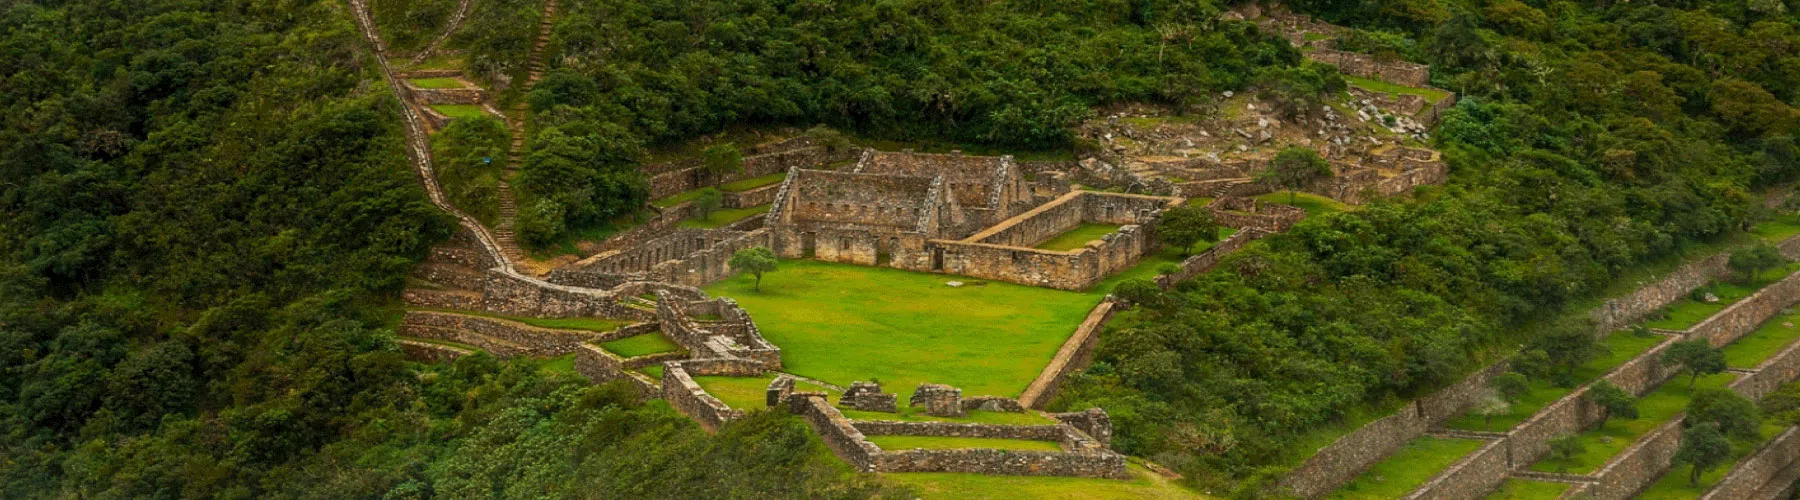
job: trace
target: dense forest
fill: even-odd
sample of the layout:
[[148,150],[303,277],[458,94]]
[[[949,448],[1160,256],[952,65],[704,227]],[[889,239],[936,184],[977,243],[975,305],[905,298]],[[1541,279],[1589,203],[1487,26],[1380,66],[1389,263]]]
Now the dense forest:
[[[0,106],[10,118],[0,128],[0,424],[0,497],[203,498],[658,497],[711,498],[766,494],[787,497],[866,498],[884,490],[843,470],[800,422],[774,414],[755,417],[713,436],[661,403],[644,406],[622,387],[594,386],[573,375],[547,375],[526,361],[502,363],[482,355],[436,366],[404,363],[384,309],[428,246],[447,237],[452,225],[425,198],[403,152],[397,103],[383,85],[344,3],[327,1],[82,0],[43,4],[7,2],[0,23]],[[470,127],[470,137],[494,133]]]
[[[639,404],[616,388],[479,356],[436,367],[404,363],[394,344],[389,307],[408,269],[453,226],[425,200],[402,151],[397,104],[383,86],[342,1],[65,0],[0,5],[0,230],[0,496],[195,497],[553,496],[862,498],[894,492],[845,472],[797,420],[766,412],[710,436],[662,404]],[[1462,95],[1432,139],[1454,168],[1451,184],[1399,201],[1309,220],[1168,293],[1135,286],[1129,326],[1107,332],[1094,366],[1073,380],[1057,407],[1107,407],[1118,429],[1116,447],[1180,470],[1196,485],[1250,492],[1278,472],[1299,434],[1361,408],[1439,387],[1502,350],[1563,326],[1541,324],[1601,290],[1623,271],[1727,234],[1759,216],[1760,191],[1799,176],[1800,1],[1565,2],[1502,0],[1298,1],[1294,9],[1359,29],[1346,45],[1432,65],[1434,84]],[[1247,23],[1217,21],[1223,5],[1198,0],[957,2],[938,1],[570,0],[552,38],[549,74],[525,100],[532,111],[521,226],[541,240],[635,210],[645,195],[635,168],[646,148],[743,125],[828,125],[877,137],[946,139],[1022,148],[1077,148],[1069,129],[1099,104],[1145,101],[1182,109],[1257,83],[1316,92],[1295,48]],[[476,2],[466,29],[451,38],[477,80],[503,87],[522,69],[541,2]],[[474,158],[497,155],[507,133],[498,122],[473,121],[447,129],[439,166],[468,186],[494,182]],[[436,35],[454,2],[371,2],[398,49],[417,48]]]
[[1094,365],[1058,403],[1069,407],[1104,406],[1121,426],[1119,445],[1133,454],[1151,457],[1213,487],[1253,491],[1295,458],[1291,445],[1306,432],[1362,408],[1443,386],[1502,350],[1583,325],[1550,321],[1581,299],[1593,297],[1621,273],[1738,229],[1759,217],[1762,189],[1794,179],[1800,168],[1795,138],[1800,116],[1792,105],[1800,86],[1800,27],[1789,2],[1574,3],[1570,2],[1427,2],[1400,0],[1352,3],[1300,1],[1294,9],[1343,25],[1365,28],[1347,37],[1347,46],[1432,65],[1434,84],[1463,95],[1433,137],[1454,170],[1449,186],[1425,190],[1411,202],[1378,203],[1357,211],[1313,218],[1249,251],[1237,253],[1217,271],[1165,293],[1138,287],[1139,310],[1129,326],[1107,333]]

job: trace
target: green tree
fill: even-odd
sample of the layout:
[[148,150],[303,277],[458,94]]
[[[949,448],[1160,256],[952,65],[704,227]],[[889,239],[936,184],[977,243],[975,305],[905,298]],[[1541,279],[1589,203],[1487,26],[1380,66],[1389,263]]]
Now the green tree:
[[732,144],[727,143],[710,146],[702,150],[702,169],[713,177],[715,183],[720,182],[725,176],[743,171],[743,157],[740,151]]
[[1731,390],[1723,389],[1702,389],[1694,394],[1687,407],[1687,423],[1707,423],[1716,425],[1719,431],[1730,437],[1747,440],[1753,440],[1759,438],[1762,417],[1755,403]]
[[709,187],[701,190],[693,201],[694,208],[699,218],[704,220],[709,218],[715,211],[719,209],[722,203],[722,193],[716,188]]
[[1684,428],[1680,446],[1673,458],[1674,466],[1690,465],[1690,485],[1698,486],[1701,475],[1731,459],[1730,443],[1714,423],[1702,423]]
[[1520,397],[1529,392],[1530,388],[1527,377],[1523,374],[1515,371],[1511,371],[1494,377],[1489,383],[1501,397],[1510,402],[1516,402]]
[[1693,388],[1699,376],[1721,373],[1728,367],[1722,351],[1713,347],[1707,339],[1701,338],[1677,343],[1662,355],[1661,360],[1664,365],[1679,365],[1680,373],[1690,376],[1689,389]]
[[1568,469],[1568,464],[1573,458],[1585,453],[1586,449],[1584,443],[1579,435],[1572,435],[1554,439],[1549,442],[1549,459],[1557,462],[1557,473],[1565,473]]
[[1604,430],[1606,422],[1613,417],[1629,419],[1635,419],[1638,415],[1635,398],[1625,391],[1607,380],[1601,380],[1592,386],[1582,397],[1602,410],[1600,418],[1596,425],[1596,430]]
[[1728,262],[1729,267],[1746,275],[1751,283],[1759,280],[1762,271],[1779,266],[1787,260],[1776,247],[1764,242],[1753,246],[1731,252]]
[[839,131],[824,125],[817,125],[806,130],[805,136],[812,140],[814,144],[823,147],[829,152],[838,152],[854,147],[853,143]]
[[1313,180],[1331,176],[1332,172],[1329,163],[1311,148],[1299,147],[1289,147],[1278,153],[1270,163],[1270,168],[1258,176],[1261,180],[1286,189],[1290,194],[1290,204],[1295,202],[1298,190],[1303,188]]
[[1572,386],[1575,382],[1574,373],[1577,368],[1607,351],[1605,346],[1599,343],[1589,323],[1578,321],[1570,321],[1554,324],[1533,342],[1533,346],[1544,353],[1545,368],[1559,386]]
[[736,270],[752,274],[755,278],[754,290],[760,291],[760,281],[765,273],[777,270],[778,260],[774,252],[765,247],[753,247],[735,252],[728,262],[728,266]]
[[1511,403],[1505,399],[1496,391],[1491,389],[1483,392],[1478,398],[1474,410],[1475,414],[1482,416],[1484,420],[1484,430],[1491,430],[1491,422],[1493,417],[1509,413],[1511,409]]
[[1157,227],[1157,236],[1165,242],[1179,247],[1183,256],[1190,255],[1192,246],[1202,241],[1211,243],[1217,241],[1220,228],[1209,209],[1183,205],[1165,210]]

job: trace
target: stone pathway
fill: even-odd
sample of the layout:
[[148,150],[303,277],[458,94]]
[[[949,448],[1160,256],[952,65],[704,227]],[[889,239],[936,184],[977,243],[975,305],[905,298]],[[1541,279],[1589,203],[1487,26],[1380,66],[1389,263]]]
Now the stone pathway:
[[461,0],[456,11],[452,13],[451,17],[447,20],[445,29],[435,38],[426,45],[412,60],[412,64],[418,64],[430,57],[442,43],[446,39],[459,29],[471,8],[473,0]]
[[[522,99],[514,107],[507,121],[512,140],[508,153],[508,159],[499,185],[498,218],[495,235],[509,260],[522,263],[530,260],[518,243],[516,235],[516,197],[511,185],[523,165],[524,157],[526,103]],[[536,81],[540,80],[544,70],[543,53],[553,26],[558,4],[557,0],[547,0],[539,26],[539,33],[528,55],[528,78],[520,85],[521,95],[527,95]],[[543,266],[529,266],[535,269]]]

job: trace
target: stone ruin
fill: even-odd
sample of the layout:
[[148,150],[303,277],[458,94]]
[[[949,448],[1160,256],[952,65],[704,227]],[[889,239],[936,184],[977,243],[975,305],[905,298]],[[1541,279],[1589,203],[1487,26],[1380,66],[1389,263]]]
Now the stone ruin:
[[861,411],[868,411],[892,413],[897,413],[897,395],[890,393],[882,393],[880,383],[856,381],[840,396],[839,406]]
[[945,385],[928,383],[919,385],[909,400],[909,407],[924,407],[927,414],[940,417],[966,417],[966,411],[962,405],[961,390],[956,388]]

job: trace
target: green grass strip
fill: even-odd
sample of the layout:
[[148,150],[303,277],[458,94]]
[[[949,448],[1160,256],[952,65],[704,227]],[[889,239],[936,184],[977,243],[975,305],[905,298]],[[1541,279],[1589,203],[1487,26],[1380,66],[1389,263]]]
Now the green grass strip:
[[1757,329],[1722,349],[1729,367],[1745,369],[1755,368],[1784,349],[1795,340],[1800,338],[1800,327],[1796,327],[1794,322],[1800,319],[1800,315],[1790,310],[1772,317]]
[[1487,441],[1423,437],[1409,442],[1405,447],[1362,474],[1354,481],[1333,494],[1331,498],[1350,499],[1389,499],[1402,497],[1457,461],[1485,445]]
[[409,82],[412,86],[423,89],[451,89],[464,88],[465,86],[460,80],[453,78],[442,77],[444,78],[421,78],[409,80]]
[[1408,95],[1417,95],[1424,98],[1427,103],[1435,104],[1450,96],[1449,92],[1437,89],[1408,87],[1384,81],[1347,75],[1343,75],[1344,80],[1351,85],[1372,91],[1391,94]]
[[584,330],[598,332],[609,332],[629,323],[628,321],[602,318],[543,318],[510,316],[481,311],[472,311],[430,308],[413,308],[415,310],[466,315],[513,321],[543,328],[578,330]]
[[1033,451],[1062,451],[1060,445],[1056,442],[1014,439],[913,436],[870,436],[868,440],[885,450],[931,449],[936,450],[982,448]]
[[718,189],[725,192],[742,192],[761,187],[779,183],[786,178],[786,171],[731,182],[720,185]]
[[1708,388],[1723,388],[1736,378],[1735,374],[1724,373],[1701,377],[1696,385],[1690,390],[1687,377],[1676,377],[1638,400],[1639,419],[1614,418],[1607,421],[1604,429],[1586,431],[1577,435],[1585,447],[1584,452],[1568,459],[1560,460],[1546,458],[1531,465],[1530,469],[1545,472],[1592,473],[1640,438],[1684,411],[1694,392]]
[[1136,464],[1129,464],[1128,469],[1132,478],[1128,480],[1066,477],[1032,476],[1004,476],[963,473],[897,473],[881,474],[884,479],[918,488],[921,499],[991,500],[1027,498],[1045,500],[1089,500],[1192,499],[1207,498]]
[[1062,233],[1040,244],[1036,248],[1055,251],[1066,251],[1082,249],[1090,242],[1098,240],[1103,236],[1117,232],[1121,226],[1116,224],[1088,223],[1083,222],[1076,227]]
[[681,351],[681,347],[659,332],[651,332],[608,342],[601,344],[601,348],[625,358],[631,358],[651,354]]
[[966,416],[960,418],[931,416],[923,413],[923,408],[905,407],[906,401],[900,401],[899,413],[864,411],[840,408],[841,412],[848,418],[855,420],[874,420],[955,422],[1012,425],[1055,425],[1057,421],[1032,411],[1016,412],[969,411]]
[[[1469,413],[1446,422],[1447,427],[1460,430],[1501,432],[1508,430],[1534,415],[1545,407],[1572,392],[1575,387],[1559,387],[1540,379],[1528,380],[1529,390],[1510,406],[1506,413],[1494,416],[1491,420],[1483,416]],[[1575,378],[1585,384],[1667,340],[1664,336],[1639,337],[1627,332],[1615,332],[1602,341],[1609,351],[1576,369]]]
[[462,118],[472,118],[486,116],[486,112],[479,105],[455,104],[439,104],[430,106],[431,108],[448,117],[453,119]]
[[1701,475],[1700,482],[1696,485],[1690,481],[1691,466],[1679,466],[1666,471],[1659,480],[1637,496],[1636,500],[1687,500],[1697,498],[1713,488],[1732,469],[1738,460],[1752,453],[1764,443],[1787,428],[1773,422],[1765,422],[1760,430],[1761,438],[1754,440],[1732,440],[1732,458],[1723,464]]
[[571,374],[576,373],[574,368],[575,354],[568,354],[561,356],[534,360],[537,364],[540,371],[546,373]]
[[1553,500],[1559,498],[1573,485],[1562,483],[1524,480],[1518,479],[1508,479],[1502,484],[1501,488],[1486,498],[1490,500]]

